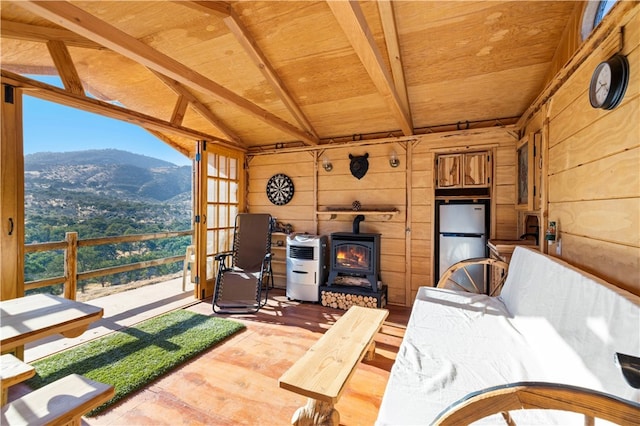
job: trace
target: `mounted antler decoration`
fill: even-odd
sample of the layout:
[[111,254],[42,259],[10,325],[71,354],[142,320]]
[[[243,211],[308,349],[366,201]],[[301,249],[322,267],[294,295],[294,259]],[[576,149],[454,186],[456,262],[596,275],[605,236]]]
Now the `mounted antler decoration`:
[[368,170],[369,163],[368,162],[368,153],[366,153],[362,156],[353,156],[352,154],[348,154],[351,161],[350,166],[350,170],[353,176],[359,179],[365,176]]

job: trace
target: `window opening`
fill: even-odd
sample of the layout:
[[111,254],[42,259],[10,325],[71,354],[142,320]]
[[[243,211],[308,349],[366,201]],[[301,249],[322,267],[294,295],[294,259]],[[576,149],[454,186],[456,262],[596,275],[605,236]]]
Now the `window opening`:
[[[76,232],[79,240],[140,234],[147,235],[171,231],[188,231],[191,227],[191,166],[188,158],[152,135],[135,125],[30,96],[23,96],[23,150],[25,157],[24,185],[25,199],[25,244],[63,242],[67,232]],[[79,273],[182,255],[191,241],[191,235],[174,237],[80,246],[75,254]],[[173,262],[79,280],[77,300],[85,300],[148,283],[167,281],[172,275],[181,271],[183,263]],[[24,263],[25,282],[31,283],[64,276],[64,252],[57,249],[32,251],[25,254]],[[27,288],[26,294],[37,293],[63,294],[62,284]],[[36,80],[55,85],[58,77],[31,76]]]
[[618,0],[607,0],[603,1],[600,1],[598,7],[595,18],[594,23],[594,28],[598,25],[610,10],[617,1]]
[[603,0],[599,1],[590,1],[588,2],[583,15],[581,36],[582,34],[582,40],[585,40],[604,18],[618,1],[619,0]]

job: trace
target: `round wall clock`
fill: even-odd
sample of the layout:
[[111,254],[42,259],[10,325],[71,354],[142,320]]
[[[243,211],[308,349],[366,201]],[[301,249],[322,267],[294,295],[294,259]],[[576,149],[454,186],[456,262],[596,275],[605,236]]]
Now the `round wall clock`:
[[276,174],[269,179],[266,188],[266,193],[269,200],[276,205],[283,205],[288,203],[292,198],[294,194],[294,186],[292,181],[286,174]]
[[624,96],[628,84],[629,76],[629,66],[627,58],[621,54],[616,54],[606,61],[600,63],[595,69],[592,76],[589,88],[589,97],[592,107],[610,110],[616,107],[621,101]]

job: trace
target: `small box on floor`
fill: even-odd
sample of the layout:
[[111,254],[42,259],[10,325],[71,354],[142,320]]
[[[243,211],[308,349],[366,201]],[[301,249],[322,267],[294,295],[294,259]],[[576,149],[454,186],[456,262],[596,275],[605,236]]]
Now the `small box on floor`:
[[360,287],[339,286],[334,285],[330,286],[320,286],[320,301],[323,306],[346,310],[353,305],[376,308],[381,308],[387,305],[387,285],[379,285],[378,291],[374,292],[369,289],[364,289]]

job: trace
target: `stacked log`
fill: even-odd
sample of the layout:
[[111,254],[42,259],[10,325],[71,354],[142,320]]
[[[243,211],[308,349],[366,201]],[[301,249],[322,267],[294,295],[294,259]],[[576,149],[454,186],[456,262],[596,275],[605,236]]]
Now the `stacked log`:
[[378,307],[378,297],[373,296],[343,293],[325,291],[321,291],[321,302],[322,306],[326,306],[338,309],[346,310],[353,305],[374,308]]

